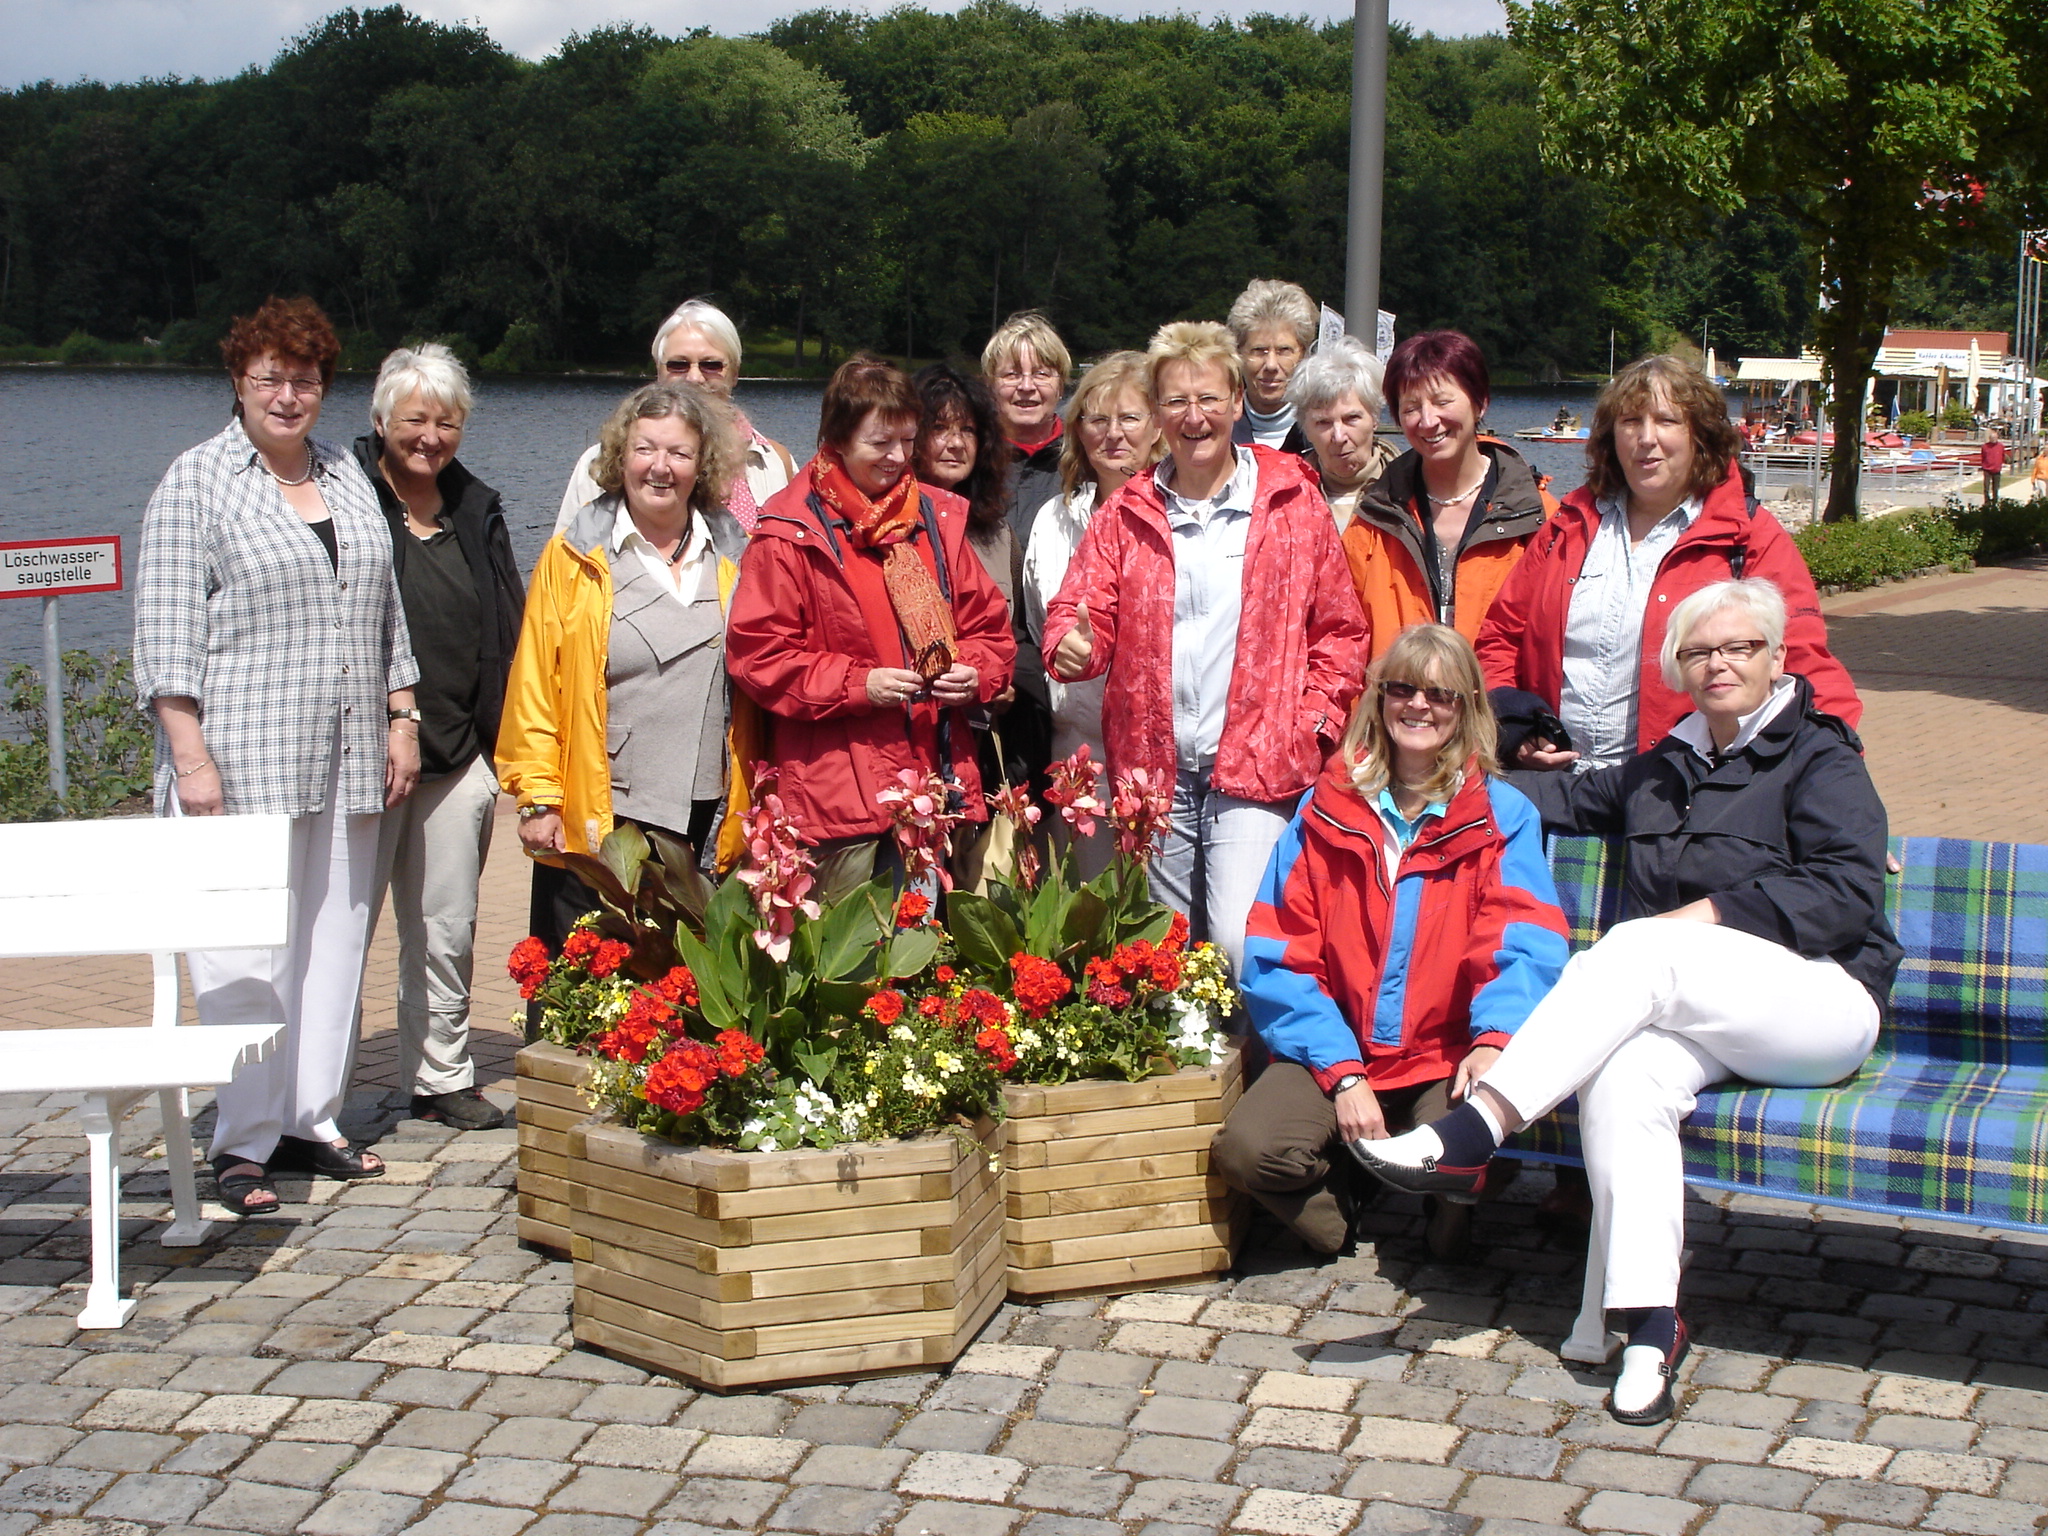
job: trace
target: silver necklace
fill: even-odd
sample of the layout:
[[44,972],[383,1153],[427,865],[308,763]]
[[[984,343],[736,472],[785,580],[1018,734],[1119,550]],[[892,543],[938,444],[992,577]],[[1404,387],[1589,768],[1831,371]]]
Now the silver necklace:
[[309,440],[306,446],[306,468],[304,473],[296,479],[288,479],[279,475],[273,470],[269,469],[268,460],[265,461],[266,470],[280,487],[292,488],[305,484],[313,478],[316,466],[315,454]]
[[1464,492],[1448,497],[1438,497],[1425,493],[1429,501],[1434,505],[1440,506],[1454,504],[1469,499],[1482,489],[1485,482],[1485,476],[1483,472],[1481,478]]

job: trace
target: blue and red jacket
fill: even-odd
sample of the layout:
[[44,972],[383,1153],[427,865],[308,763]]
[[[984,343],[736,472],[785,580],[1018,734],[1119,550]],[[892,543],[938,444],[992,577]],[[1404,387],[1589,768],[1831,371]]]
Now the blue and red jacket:
[[1428,820],[1402,852],[1378,812],[1354,787],[1340,755],[1309,790],[1276,847],[1248,921],[1241,985],[1250,1016],[1274,1057],[1307,1066],[1326,1093],[1347,1074],[1363,1074],[1374,1089],[1391,1090],[1450,1077],[1473,1046],[1504,1046],[1538,1001],[1551,991],[1568,957],[1565,926],[1543,851],[1541,818],[1520,791],[1471,765],[1442,817]]

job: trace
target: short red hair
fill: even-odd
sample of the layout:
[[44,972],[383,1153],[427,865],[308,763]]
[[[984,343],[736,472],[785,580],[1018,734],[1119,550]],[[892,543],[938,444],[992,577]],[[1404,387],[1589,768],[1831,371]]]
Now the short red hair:
[[1482,351],[1469,336],[1454,330],[1434,330],[1411,335],[1394,347],[1385,367],[1383,396],[1398,421],[1404,391],[1437,378],[1448,378],[1465,392],[1479,415],[1483,415],[1490,401],[1490,374]]
[[885,360],[872,354],[858,353],[839,366],[829,382],[820,405],[819,442],[843,453],[869,414],[878,411],[886,420],[922,423],[921,399],[907,376]]
[[222,359],[230,375],[239,378],[251,362],[266,354],[315,366],[323,386],[331,383],[342,345],[326,314],[306,296],[283,299],[271,295],[253,315],[236,317],[221,344]]

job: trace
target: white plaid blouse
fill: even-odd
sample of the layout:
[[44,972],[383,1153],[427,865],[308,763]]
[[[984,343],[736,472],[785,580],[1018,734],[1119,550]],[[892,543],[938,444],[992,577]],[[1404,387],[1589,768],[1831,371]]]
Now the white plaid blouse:
[[[314,441],[317,483],[335,522],[338,571],[312,529],[284,499],[238,420],[221,433],[177,458],[149,500],[142,529],[136,586],[135,675],[143,709],[163,695],[197,699],[207,748],[219,768],[227,813],[306,815],[321,812],[337,733],[341,741],[340,808],[347,815],[383,809],[388,692],[412,685],[418,677],[394,574],[390,531],[372,487],[350,454]],[[159,728],[156,759],[156,802],[167,810],[174,777],[167,741]]]

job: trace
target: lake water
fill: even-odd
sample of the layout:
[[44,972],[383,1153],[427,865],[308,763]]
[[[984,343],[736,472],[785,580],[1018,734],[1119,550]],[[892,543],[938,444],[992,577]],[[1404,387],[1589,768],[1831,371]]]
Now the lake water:
[[[0,542],[118,533],[123,539],[124,570],[132,582],[135,541],[148,497],[175,456],[217,432],[228,416],[229,389],[219,372],[106,369],[0,368],[0,438],[12,468],[0,481]],[[613,406],[636,382],[619,377],[495,378],[481,379],[461,459],[504,497],[514,549],[529,571],[551,530],[568,472]],[[757,380],[741,384],[737,399],[761,431],[782,441],[801,463],[814,448],[821,384]],[[130,598],[126,592],[65,597],[59,605],[64,645],[102,650],[132,643]],[[1587,412],[1595,391],[1589,387],[1504,390],[1493,402],[1488,425],[1499,434],[1550,423],[1560,406]],[[344,445],[367,429],[371,378],[351,374],[338,378],[326,401],[317,436]],[[41,603],[25,598],[0,602],[0,664],[41,659]],[[1550,490],[1561,496],[1582,481],[1582,449],[1568,445],[1521,444],[1534,466],[1554,477]]]

